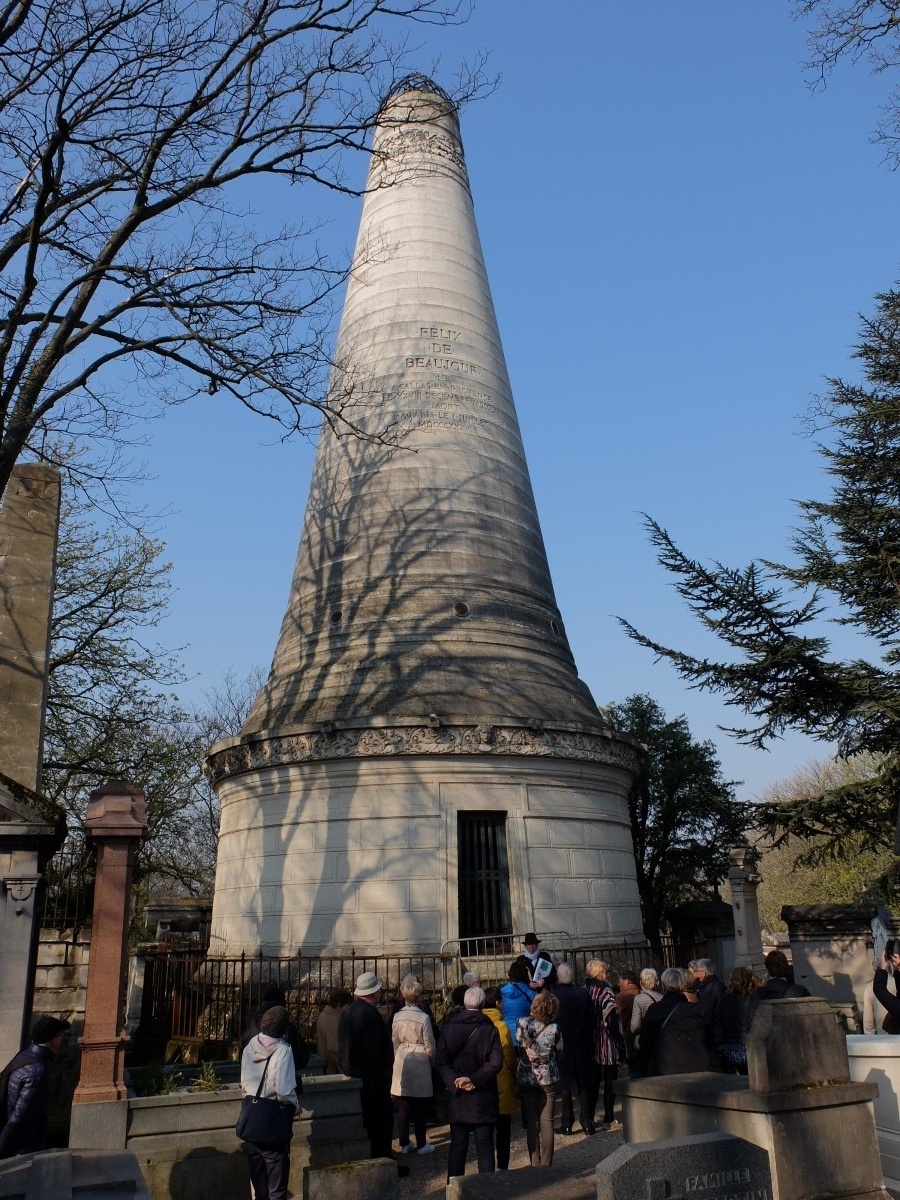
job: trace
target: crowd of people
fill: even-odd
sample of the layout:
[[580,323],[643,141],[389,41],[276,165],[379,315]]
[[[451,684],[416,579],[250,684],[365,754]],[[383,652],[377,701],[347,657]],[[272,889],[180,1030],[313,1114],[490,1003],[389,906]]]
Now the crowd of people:
[[[632,1077],[714,1070],[747,1073],[747,1035],[759,1006],[767,1000],[809,995],[807,989],[792,982],[787,958],[780,950],[767,954],[765,984],[746,966],[735,967],[724,985],[710,959],[698,959],[681,968],[614,971],[600,958],[588,961],[580,985],[570,962],[556,965],[530,932],[503,985],[483,988],[479,975],[469,972],[450,993],[438,1018],[427,1002],[421,981],[407,974],[389,1011],[382,1010],[383,984],[372,971],[359,975],[354,991],[333,990],[316,1024],[317,1046],[327,1074],[340,1073],[360,1079],[362,1115],[373,1158],[392,1157],[395,1122],[401,1155],[433,1153],[426,1131],[439,1092],[450,1131],[448,1177],[463,1174],[471,1140],[480,1173],[509,1167],[513,1116],[520,1112],[531,1166],[552,1164],[557,1133],[573,1135],[576,1097],[582,1134],[621,1130],[614,1112],[614,1083],[623,1065]],[[285,992],[269,987],[242,1036],[241,1080],[245,1103],[262,1100],[296,1115],[310,1051],[287,1012]],[[36,1022],[30,1044],[0,1072],[0,1159],[43,1147],[49,1094],[49,1068],[67,1036],[69,1023],[45,1016]],[[284,1200],[287,1194],[290,1140],[247,1140],[243,1143],[257,1200]],[[900,1033],[900,1000],[893,985],[900,970],[900,941],[895,941],[875,964],[872,998],[882,1006],[884,1031]],[[602,1120],[596,1120],[602,1094]]]
[[[574,1135],[576,1098],[582,1135],[621,1130],[614,1111],[614,1082],[624,1066],[632,1077],[714,1070],[747,1073],[746,1036],[759,1005],[768,999],[809,994],[791,981],[786,955],[776,950],[766,957],[766,984],[745,967],[736,967],[724,985],[710,959],[697,959],[684,968],[614,972],[606,961],[591,959],[580,984],[570,963],[554,964],[534,933],[528,933],[522,954],[510,964],[505,985],[484,987],[478,974],[467,973],[436,1015],[424,998],[422,982],[411,974],[402,980],[396,1001],[384,1012],[382,981],[371,971],[358,976],[354,991],[334,990],[317,1021],[317,1047],[328,1073],[342,1073],[360,1079],[362,1115],[373,1158],[393,1157],[394,1126],[398,1137],[398,1171],[408,1174],[403,1155],[433,1153],[426,1131],[439,1095],[450,1131],[447,1178],[463,1174],[471,1141],[480,1173],[508,1169],[513,1117],[520,1113],[531,1166],[552,1164],[557,1134]],[[284,1045],[267,1093],[285,1105],[300,1103],[282,1067],[292,1056],[298,1074],[303,1053],[290,1029],[282,993],[268,996],[274,1006],[261,1013],[243,1054],[242,1077],[245,1095],[252,1095],[278,1036]],[[246,1146],[257,1200],[281,1200],[286,1195],[288,1147]]]

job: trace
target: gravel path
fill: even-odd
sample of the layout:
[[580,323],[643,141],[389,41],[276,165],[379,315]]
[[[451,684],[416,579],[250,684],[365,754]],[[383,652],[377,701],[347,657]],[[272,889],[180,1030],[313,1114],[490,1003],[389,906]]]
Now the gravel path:
[[[595,1195],[594,1179],[596,1164],[623,1144],[623,1133],[605,1133],[598,1130],[596,1135],[589,1137],[579,1132],[569,1136],[556,1134],[553,1167],[565,1172],[567,1177],[585,1183],[583,1188],[575,1187],[570,1195],[578,1195],[583,1191],[585,1196]],[[445,1125],[429,1125],[427,1138],[437,1146],[435,1153],[425,1156],[405,1155],[398,1159],[410,1167],[410,1175],[400,1180],[400,1200],[417,1200],[421,1197],[443,1197],[446,1186],[447,1158],[449,1143],[449,1127]],[[520,1119],[513,1117],[510,1169],[528,1168],[528,1158],[524,1133]],[[466,1175],[475,1174],[477,1170],[473,1144],[470,1144]]]

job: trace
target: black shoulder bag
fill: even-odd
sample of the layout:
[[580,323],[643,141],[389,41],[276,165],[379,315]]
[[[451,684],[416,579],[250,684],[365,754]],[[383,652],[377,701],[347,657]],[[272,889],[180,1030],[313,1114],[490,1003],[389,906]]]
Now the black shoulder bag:
[[295,1111],[293,1105],[283,1103],[276,1099],[261,1096],[264,1085],[271,1057],[267,1060],[255,1096],[243,1096],[240,1114],[235,1127],[236,1135],[242,1140],[256,1144],[271,1145],[282,1145],[290,1143]]

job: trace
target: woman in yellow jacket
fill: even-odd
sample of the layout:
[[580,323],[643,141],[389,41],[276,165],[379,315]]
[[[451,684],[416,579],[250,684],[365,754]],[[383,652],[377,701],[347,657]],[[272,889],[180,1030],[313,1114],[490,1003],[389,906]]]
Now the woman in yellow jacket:
[[508,1170],[510,1156],[512,1116],[517,1112],[517,1093],[516,1076],[517,1054],[508,1027],[502,1017],[502,997],[499,987],[487,987],[485,991],[486,1000],[483,1012],[493,1023],[499,1035],[503,1057],[503,1065],[497,1077],[499,1100],[499,1115],[496,1127],[496,1161],[498,1170]]

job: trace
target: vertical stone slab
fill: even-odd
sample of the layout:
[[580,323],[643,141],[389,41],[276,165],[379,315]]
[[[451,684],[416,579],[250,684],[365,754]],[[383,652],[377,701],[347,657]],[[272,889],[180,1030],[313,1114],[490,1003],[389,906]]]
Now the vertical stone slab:
[[[76,1113],[77,1105],[105,1105],[126,1100],[127,1090],[124,1083],[123,1049],[128,1039],[124,1032],[124,999],[131,878],[134,852],[147,827],[146,802],[141,788],[114,780],[91,794],[86,819],[86,830],[97,845],[97,867],[94,898],[90,972],[88,982],[80,1078],[73,1100],[73,1136],[77,1137],[80,1128],[96,1122],[87,1120],[84,1112]],[[112,1149],[108,1142],[82,1142],[69,1140],[71,1145],[105,1145]]]
[[757,894],[762,879],[759,873],[759,853],[751,847],[743,846],[729,850],[729,865],[728,878],[731,890],[735,937],[735,965],[748,967],[756,973],[762,974],[764,966]]
[[15,467],[0,508],[0,772],[33,791],[39,787],[52,601],[60,506],[60,479],[58,470],[43,464],[28,464]]

